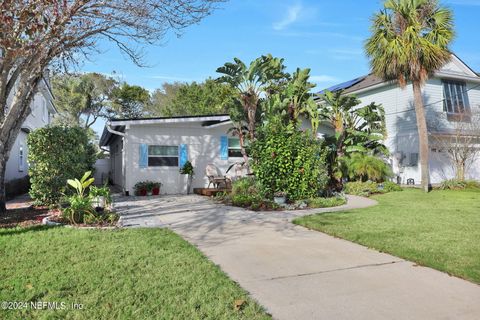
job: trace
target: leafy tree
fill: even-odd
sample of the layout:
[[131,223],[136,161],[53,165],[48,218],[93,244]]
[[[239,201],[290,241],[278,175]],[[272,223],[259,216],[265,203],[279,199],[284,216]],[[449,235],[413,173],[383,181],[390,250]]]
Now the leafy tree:
[[112,94],[112,108],[114,111],[116,117],[132,119],[137,118],[141,118],[145,113],[144,109],[150,102],[150,93],[145,89],[139,86],[135,85],[130,85],[124,82],[122,85],[113,89]]
[[387,0],[384,4],[385,9],[374,16],[371,36],[366,43],[366,52],[369,57],[373,73],[387,80],[397,80],[401,87],[405,88],[408,81],[412,83],[414,95],[414,101],[419,140],[419,151],[423,189],[427,192],[430,190],[428,133],[422,94],[422,88],[428,77],[450,60],[451,55],[449,46],[454,36],[453,16],[451,10],[440,6],[437,0]]
[[155,89],[151,97],[151,104],[145,108],[149,115],[156,116],[167,116],[168,111],[167,109],[177,97],[177,94],[180,88],[186,84],[179,82],[175,82],[173,83],[163,83],[161,88]]
[[343,173],[342,170],[342,158],[354,152],[367,153],[388,153],[387,149],[382,143],[386,136],[384,109],[380,106],[373,103],[359,108],[361,101],[354,96],[348,95],[344,95],[342,91],[331,92],[327,91],[321,96],[321,101],[318,112],[321,120],[329,122],[335,130],[334,135],[326,137],[325,144],[330,151],[328,158],[330,164],[329,168],[332,181],[333,187],[341,190]]
[[55,101],[60,116],[58,121],[63,124],[72,124],[89,128],[96,122],[98,118],[107,118],[111,117],[113,112],[110,107],[110,101],[113,91],[117,85],[117,81],[112,78],[96,73],[89,73],[85,74],[78,74],[74,75],[62,74],[53,77],[52,82],[52,88],[56,99]]
[[38,129],[29,134],[28,138],[29,160],[32,164],[29,168],[29,174],[31,183],[30,196],[34,199],[37,204],[47,205],[56,204],[66,190],[67,184],[67,179],[78,176],[82,176],[84,172],[92,170],[96,159],[95,155],[96,151],[85,130],[79,127],[71,127],[53,126]]
[[204,82],[200,83],[194,82],[187,84],[182,84],[178,83],[172,84],[164,84],[162,90],[157,89],[152,96],[152,104],[147,108],[150,114],[158,116],[174,116],[219,114],[228,113],[228,110],[235,96],[235,91],[231,86],[219,83],[212,79],[208,79]]
[[[31,103],[39,85],[43,80],[43,74],[48,65],[67,66],[96,50],[98,41],[107,40],[117,45],[119,49],[137,64],[142,66],[141,45],[159,42],[170,31],[180,34],[185,28],[202,20],[205,16],[209,15],[220,0],[174,0],[170,1],[154,0],[147,1],[131,0],[117,0],[103,1],[81,0],[60,1],[56,0],[34,0],[30,1],[4,0],[0,2],[0,50],[2,54],[0,61],[0,213],[6,212],[4,183],[6,167],[10,152],[23,123],[31,111]],[[11,103],[7,103],[9,97],[13,97]]]

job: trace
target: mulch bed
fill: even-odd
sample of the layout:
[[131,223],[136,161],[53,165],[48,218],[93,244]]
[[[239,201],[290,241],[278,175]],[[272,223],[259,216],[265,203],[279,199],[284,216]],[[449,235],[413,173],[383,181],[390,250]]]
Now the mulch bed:
[[0,215],[0,228],[28,227],[29,226],[42,224],[42,219],[48,215],[49,209],[45,207],[39,207],[37,208],[31,207],[28,208],[8,209],[6,215]]

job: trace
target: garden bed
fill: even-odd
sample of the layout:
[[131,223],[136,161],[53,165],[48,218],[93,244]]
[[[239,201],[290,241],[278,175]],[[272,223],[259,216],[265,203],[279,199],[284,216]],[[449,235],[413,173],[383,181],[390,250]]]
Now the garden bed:
[[31,207],[26,208],[12,209],[7,210],[6,215],[0,215],[0,228],[5,228],[24,227],[42,224],[42,219],[49,215],[48,208],[44,207],[37,207],[39,208]]

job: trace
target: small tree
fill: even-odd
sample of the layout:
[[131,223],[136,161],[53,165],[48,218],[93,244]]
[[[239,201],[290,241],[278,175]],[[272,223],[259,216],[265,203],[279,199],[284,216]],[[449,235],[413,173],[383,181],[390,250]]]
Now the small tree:
[[[79,0],[62,1],[58,0],[2,0],[0,4],[0,49],[1,53],[0,64],[0,214],[6,211],[4,182],[6,167],[10,152],[23,123],[31,111],[31,103],[43,78],[45,69],[56,62],[61,66],[69,66],[80,58],[94,52],[97,44],[101,40],[110,41],[137,64],[142,66],[141,44],[158,43],[170,29],[179,34],[187,27],[198,22],[212,12],[216,3],[222,0],[111,0],[107,1]],[[8,97],[13,98],[7,106]]]
[[442,67],[450,60],[451,56],[449,46],[454,36],[453,15],[450,9],[440,6],[438,0],[385,0],[384,5],[384,10],[374,16],[371,29],[372,33],[365,46],[370,61],[372,72],[376,75],[387,80],[396,80],[403,89],[409,80],[412,84],[419,141],[419,150],[421,170],[422,187],[427,193],[430,189],[429,153],[427,123],[422,92],[422,88],[429,76]]
[[96,159],[95,155],[96,151],[94,147],[89,141],[89,137],[83,128],[77,127],[72,127],[53,126],[38,129],[29,134],[28,138],[29,160],[30,165],[29,172],[31,184],[30,195],[36,204],[49,205],[57,203],[67,189],[67,180],[73,177],[81,176],[87,171],[91,171]]
[[455,174],[455,178],[459,180],[465,180],[467,171],[475,161],[480,158],[480,112],[465,111],[454,115],[454,121],[447,121],[444,113],[439,113],[429,122],[430,136],[433,147],[446,156],[450,163]]

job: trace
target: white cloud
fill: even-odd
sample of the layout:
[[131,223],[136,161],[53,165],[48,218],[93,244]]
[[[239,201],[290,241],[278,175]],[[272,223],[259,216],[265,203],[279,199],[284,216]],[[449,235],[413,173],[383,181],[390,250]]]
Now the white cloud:
[[286,15],[283,19],[273,24],[273,29],[278,30],[278,31],[283,30],[290,25],[294,23],[299,19],[301,15],[303,10],[303,6],[301,4],[298,4],[288,7]]
[[317,83],[327,83],[340,82],[337,78],[332,76],[326,75],[318,75],[314,76],[312,76],[311,75],[310,80]]

